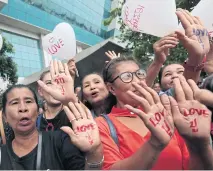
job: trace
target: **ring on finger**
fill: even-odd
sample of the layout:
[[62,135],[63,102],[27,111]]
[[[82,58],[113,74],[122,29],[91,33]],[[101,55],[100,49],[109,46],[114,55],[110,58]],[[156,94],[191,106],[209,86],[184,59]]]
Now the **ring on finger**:
[[72,122],[78,119],[75,118],[69,121]]
[[84,118],[82,116],[78,116],[80,117],[76,118],[77,120],[82,119]]
[[65,71],[64,70],[60,70],[59,73],[64,73]]

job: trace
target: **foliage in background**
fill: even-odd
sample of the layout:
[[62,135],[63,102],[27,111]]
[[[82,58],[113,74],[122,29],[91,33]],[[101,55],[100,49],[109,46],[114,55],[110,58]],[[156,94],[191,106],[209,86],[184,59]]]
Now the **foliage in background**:
[[[113,9],[109,18],[104,21],[104,25],[109,25],[112,21],[112,20],[118,16],[119,16],[119,21],[118,21],[121,26],[120,25],[120,30],[121,34],[118,37],[122,43],[126,42],[127,43],[126,47],[126,51],[130,53],[131,52],[138,62],[139,62],[144,66],[146,66],[152,61],[154,52],[153,51],[153,45],[159,38],[154,36],[142,33],[132,31],[125,25],[121,18],[121,13],[122,5],[123,5],[125,1],[121,2],[120,7]],[[183,62],[187,57],[187,53],[186,51],[180,43],[176,48],[172,49],[171,48],[170,54],[167,59],[166,64],[172,63]],[[190,11],[198,4],[200,0],[176,0],[176,2],[177,8],[181,8],[186,9]]]
[[[0,77],[3,81],[7,81],[8,85],[8,86],[17,83],[18,78],[17,73],[17,68],[16,63],[7,55],[14,53],[13,45],[8,42],[7,42],[5,38],[3,38],[3,42],[2,49],[0,51]],[[3,91],[4,90],[0,89],[0,109],[1,107],[1,100]]]

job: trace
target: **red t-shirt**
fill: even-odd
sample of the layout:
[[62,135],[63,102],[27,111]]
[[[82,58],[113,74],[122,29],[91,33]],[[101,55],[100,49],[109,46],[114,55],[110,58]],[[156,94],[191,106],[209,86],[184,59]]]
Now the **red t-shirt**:
[[[106,170],[110,169],[112,165],[118,161],[122,160],[129,157],[135,153],[150,137],[151,133],[150,132],[144,137],[143,137],[127,127],[118,120],[117,121],[116,116],[131,117],[135,117],[133,113],[133,115],[127,110],[117,108],[113,107],[112,112],[108,115],[114,125],[116,129],[119,142],[119,148],[111,137],[109,128],[107,122],[101,117],[97,117],[96,121],[98,125],[104,150],[104,161],[102,169]],[[173,137],[167,147],[162,151],[152,169],[157,170],[182,170],[188,168],[189,154],[186,146],[183,139],[179,135],[176,131]]]

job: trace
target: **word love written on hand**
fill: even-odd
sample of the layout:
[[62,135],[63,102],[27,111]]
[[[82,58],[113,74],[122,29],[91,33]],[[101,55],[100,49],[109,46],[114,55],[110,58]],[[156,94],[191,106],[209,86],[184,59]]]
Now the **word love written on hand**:
[[162,127],[170,137],[172,137],[172,133],[170,128],[168,124],[164,118],[165,115],[164,112],[158,112],[154,114],[154,119],[152,116],[149,120],[154,127],[158,126],[156,125],[161,125]]
[[[64,78],[63,78],[59,76],[58,75],[56,79],[55,80],[55,81],[58,85],[61,84],[65,83],[65,82]],[[61,85],[62,96],[63,94],[64,96],[65,92],[63,85]]]
[[138,5],[138,7],[134,10],[134,14],[132,19],[129,19],[129,9],[128,5],[125,9],[125,20],[128,26],[129,25],[131,27],[136,31],[140,31],[139,27],[138,29],[139,23],[141,12],[142,14],[145,7],[140,5]]
[[88,141],[90,144],[91,146],[94,142],[93,139],[91,137],[88,132],[88,130],[94,130],[95,129],[93,124],[91,122],[91,124],[79,126],[77,128],[77,132],[81,132],[79,133],[84,132],[86,132],[87,133],[86,138],[87,136]]
[[48,49],[49,53],[53,55],[59,51],[64,45],[64,44],[61,38],[60,37],[57,41],[56,38],[53,37],[49,39],[49,43],[51,43],[50,47],[48,47]]
[[202,37],[210,35],[209,34],[207,30],[205,29],[201,30],[203,29],[193,29],[193,34],[197,36],[198,40],[204,50],[204,44],[201,38]]
[[196,115],[200,115],[201,117],[201,115],[205,117],[207,117],[210,115],[206,112],[208,111],[203,109],[198,109],[193,108],[189,109],[189,111],[185,110],[184,112],[184,116],[189,118],[192,117],[192,120],[190,122],[190,128],[192,128],[192,132],[198,132],[197,121]]

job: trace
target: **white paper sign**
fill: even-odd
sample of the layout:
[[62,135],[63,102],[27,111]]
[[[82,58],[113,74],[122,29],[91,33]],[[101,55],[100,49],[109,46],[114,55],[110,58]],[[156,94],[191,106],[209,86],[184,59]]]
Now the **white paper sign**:
[[211,37],[213,37],[213,0],[201,0],[191,13],[194,16],[199,16],[202,21],[204,25],[208,31]]
[[58,57],[62,59],[69,59],[73,58],[76,54],[76,40],[73,28],[67,23],[61,23],[57,25],[53,31],[53,32],[43,37],[42,42],[44,50],[50,54],[50,55]]
[[175,15],[176,9],[176,5],[175,0],[128,0],[124,5],[122,9],[122,18],[125,24],[130,27],[133,31],[136,31],[145,33],[160,37],[166,36],[167,35],[174,31],[178,28],[178,20],[176,14]]

